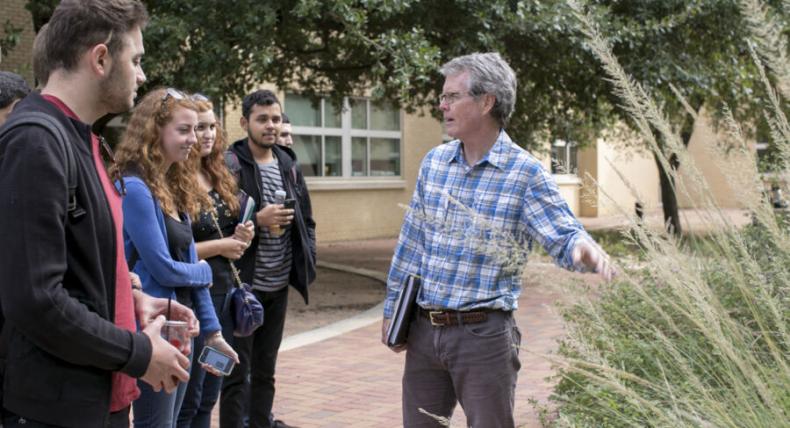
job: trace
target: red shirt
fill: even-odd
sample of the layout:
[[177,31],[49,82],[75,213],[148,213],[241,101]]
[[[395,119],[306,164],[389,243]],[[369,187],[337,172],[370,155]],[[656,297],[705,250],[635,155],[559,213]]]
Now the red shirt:
[[[114,225],[116,241],[116,270],[115,293],[115,317],[114,322],[116,326],[131,331],[136,331],[134,308],[130,277],[124,251],[122,231],[123,220],[122,203],[121,197],[112,183],[104,166],[99,150],[99,138],[92,132],[91,146],[95,167],[99,176],[105,195],[110,207]],[[112,377],[112,391],[110,407],[111,412],[119,411],[129,406],[141,394],[135,379],[121,372],[113,372]],[[60,109],[65,115],[76,120],[80,120],[74,112],[59,99],[51,95],[42,95],[45,99]]]

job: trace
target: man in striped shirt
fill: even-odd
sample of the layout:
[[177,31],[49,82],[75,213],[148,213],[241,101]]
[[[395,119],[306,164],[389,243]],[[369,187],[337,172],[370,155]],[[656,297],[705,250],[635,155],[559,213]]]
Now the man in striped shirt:
[[[259,210],[252,220],[257,230],[250,247],[237,263],[243,281],[252,285],[253,291],[264,307],[264,324],[249,337],[235,339],[234,346],[239,355],[240,362],[229,376],[224,379],[220,407],[220,425],[240,428],[248,418],[250,428],[288,428],[287,424],[274,418],[271,411],[275,392],[275,364],[282,338],[287,306],[289,285],[293,286],[308,302],[308,286],[315,277],[315,223],[312,217],[310,197],[294,153],[290,148],[276,145],[283,115],[281,105],[275,94],[267,90],[259,90],[243,97],[241,126],[247,133],[247,137],[235,142],[226,154],[226,162],[238,180],[240,188],[254,199]],[[292,208],[288,208],[276,196],[282,191]],[[250,386],[246,389],[247,373],[250,373]]]
[[382,329],[383,342],[400,288],[409,275],[419,275],[422,281],[416,318],[411,321],[407,344],[392,349],[397,352],[407,349],[403,383],[403,420],[406,427],[441,426],[420,408],[435,415],[450,417],[457,401],[461,403],[471,427],[513,427],[514,394],[519,363],[520,333],[512,316],[521,290],[521,266],[525,260],[519,256],[536,239],[560,266],[568,269],[595,271],[608,280],[614,275],[607,256],[582,228],[561,196],[555,183],[538,161],[512,141],[504,129],[513,111],[516,99],[516,76],[497,52],[456,57],[441,68],[445,81],[439,101],[447,133],[455,139],[430,151],[422,162],[410,207],[403,224],[389,274]]

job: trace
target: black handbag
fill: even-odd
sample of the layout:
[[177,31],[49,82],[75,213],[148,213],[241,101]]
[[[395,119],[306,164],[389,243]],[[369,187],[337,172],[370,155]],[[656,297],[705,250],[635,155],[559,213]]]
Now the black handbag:
[[[233,333],[235,337],[246,337],[252,335],[256,329],[262,325],[264,321],[264,308],[252,292],[251,286],[241,281],[238,271],[232,261],[228,260],[236,284],[230,294],[230,311],[233,324]],[[223,236],[215,212],[211,210],[210,215],[221,239]]]

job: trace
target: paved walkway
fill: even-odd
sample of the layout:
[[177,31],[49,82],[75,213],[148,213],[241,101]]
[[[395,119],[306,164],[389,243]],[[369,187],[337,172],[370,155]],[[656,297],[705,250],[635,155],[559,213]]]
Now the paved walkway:
[[[391,352],[379,343],[381,310],[379,306],[361,314],[349,314],[350,319],[318,330],[285,338],[280,354],[277,371],[277,392],[274,407],[276,417],[303,428],[357,427],[376,428],[401,427],[401,383],[404,355]],[[551,364],[539,356],[554,352],[564,332],[561,321],[553,306],[555,302],[571,298],[544,278],[557,278],[557,268],[545,263],[529,262],[526,274],[527,279],[515,318],[523,334],[521,359],[522,365],[517,389],[515,418],[518,427],[540,427],[538,417],[530,399],[545,405],[551,392],[552,382],[546,378],[552,374]],[[356,273],[381,278],[387,272],[395,242],[394,238],[325,244],[319,246],[319,259],[328,267],[354,267]],[[622,226],[626,220],[618,217],[580,219],[587,229],[601,229]],[[682,210],[682,220],[687,230],[704,231],[703,214],[690,210]],[[747,223],[748,219],[741,210],[725,210],[724,215],[735,224]],[[465,417],[458,406],[452,421],[452,427],[465,427]],[[660,229],[663,220],[659,212],[647,215],[648,223]],[[216,408],[213,426],[218,427]]]
[[[277,392],[274,407],[276,417],[303,428],[358,427],[378,428],[401,427],[401,382],[404,354],[395,354],[380,344],[380,307],[370,313],[355,317],[357,323],[340,327],[341,334],[317,341],[302,336],[295,345],[293,337],[287,338],[279,357],[277,369]],[[528,284],[519,302],[520,308],[515,315],[523,335],[522,368],[519,374],[516,409],[516,422],[519,427],[539,427],[538,417],[529,399],[533,399],[545,404],[553,386],[546,378],[552,373],[550,363],[538,356],[555,350],[563,329],[558,315],[550,308],[551,304],[561,298],[560,292]],[[395,240],[371,240],[322,245],[319,249],[320,260],[327,262],[354,266],[371,271],[386,272],[395,244]],[[458,406],[452,421],[452,427],[466,427],[462,410]],[[535,264],[531,269],[538,275],[547,269],[556,269],[544,264]]]
[[[701,232],[709,232],[714,224],[719,224],[722,218],[726,219],[728,223],[737,226],[742,226],[747,224],[752,220],[746,210],[728,208],[730,209],[721,209],[720,212],[692,209],[680,209],[679,214],[682,228],[686,231]],[[616,215],[605,217],[584,217],[578,218],[587,230],[595,230],[619,228],[623,227],[628,224],[628,219],[623,215]],[[659,230],[663,228],[664,221],[662,211],[656,210],[645,214],[645,222],[654,229]],[[711,221],[711,219],[717,219],[717,221]]]

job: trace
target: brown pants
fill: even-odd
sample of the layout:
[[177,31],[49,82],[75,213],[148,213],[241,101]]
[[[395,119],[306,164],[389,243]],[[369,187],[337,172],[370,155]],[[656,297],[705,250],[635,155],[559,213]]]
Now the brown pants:
[[479,323],[440,327],[432,326],[429,320],[419,316],[412,320],[409,332],[403,383],[403,419],[405,428],[430,427],[442,427],[435,419],[421,412],[420,408],[434,415],[450,418],[457,402],[461,403],[470,428],[511,428],[515,426],[513,415],[515,389],[520,362],[518,357],[521,335],[510,312],[490,312],[486,321]]

